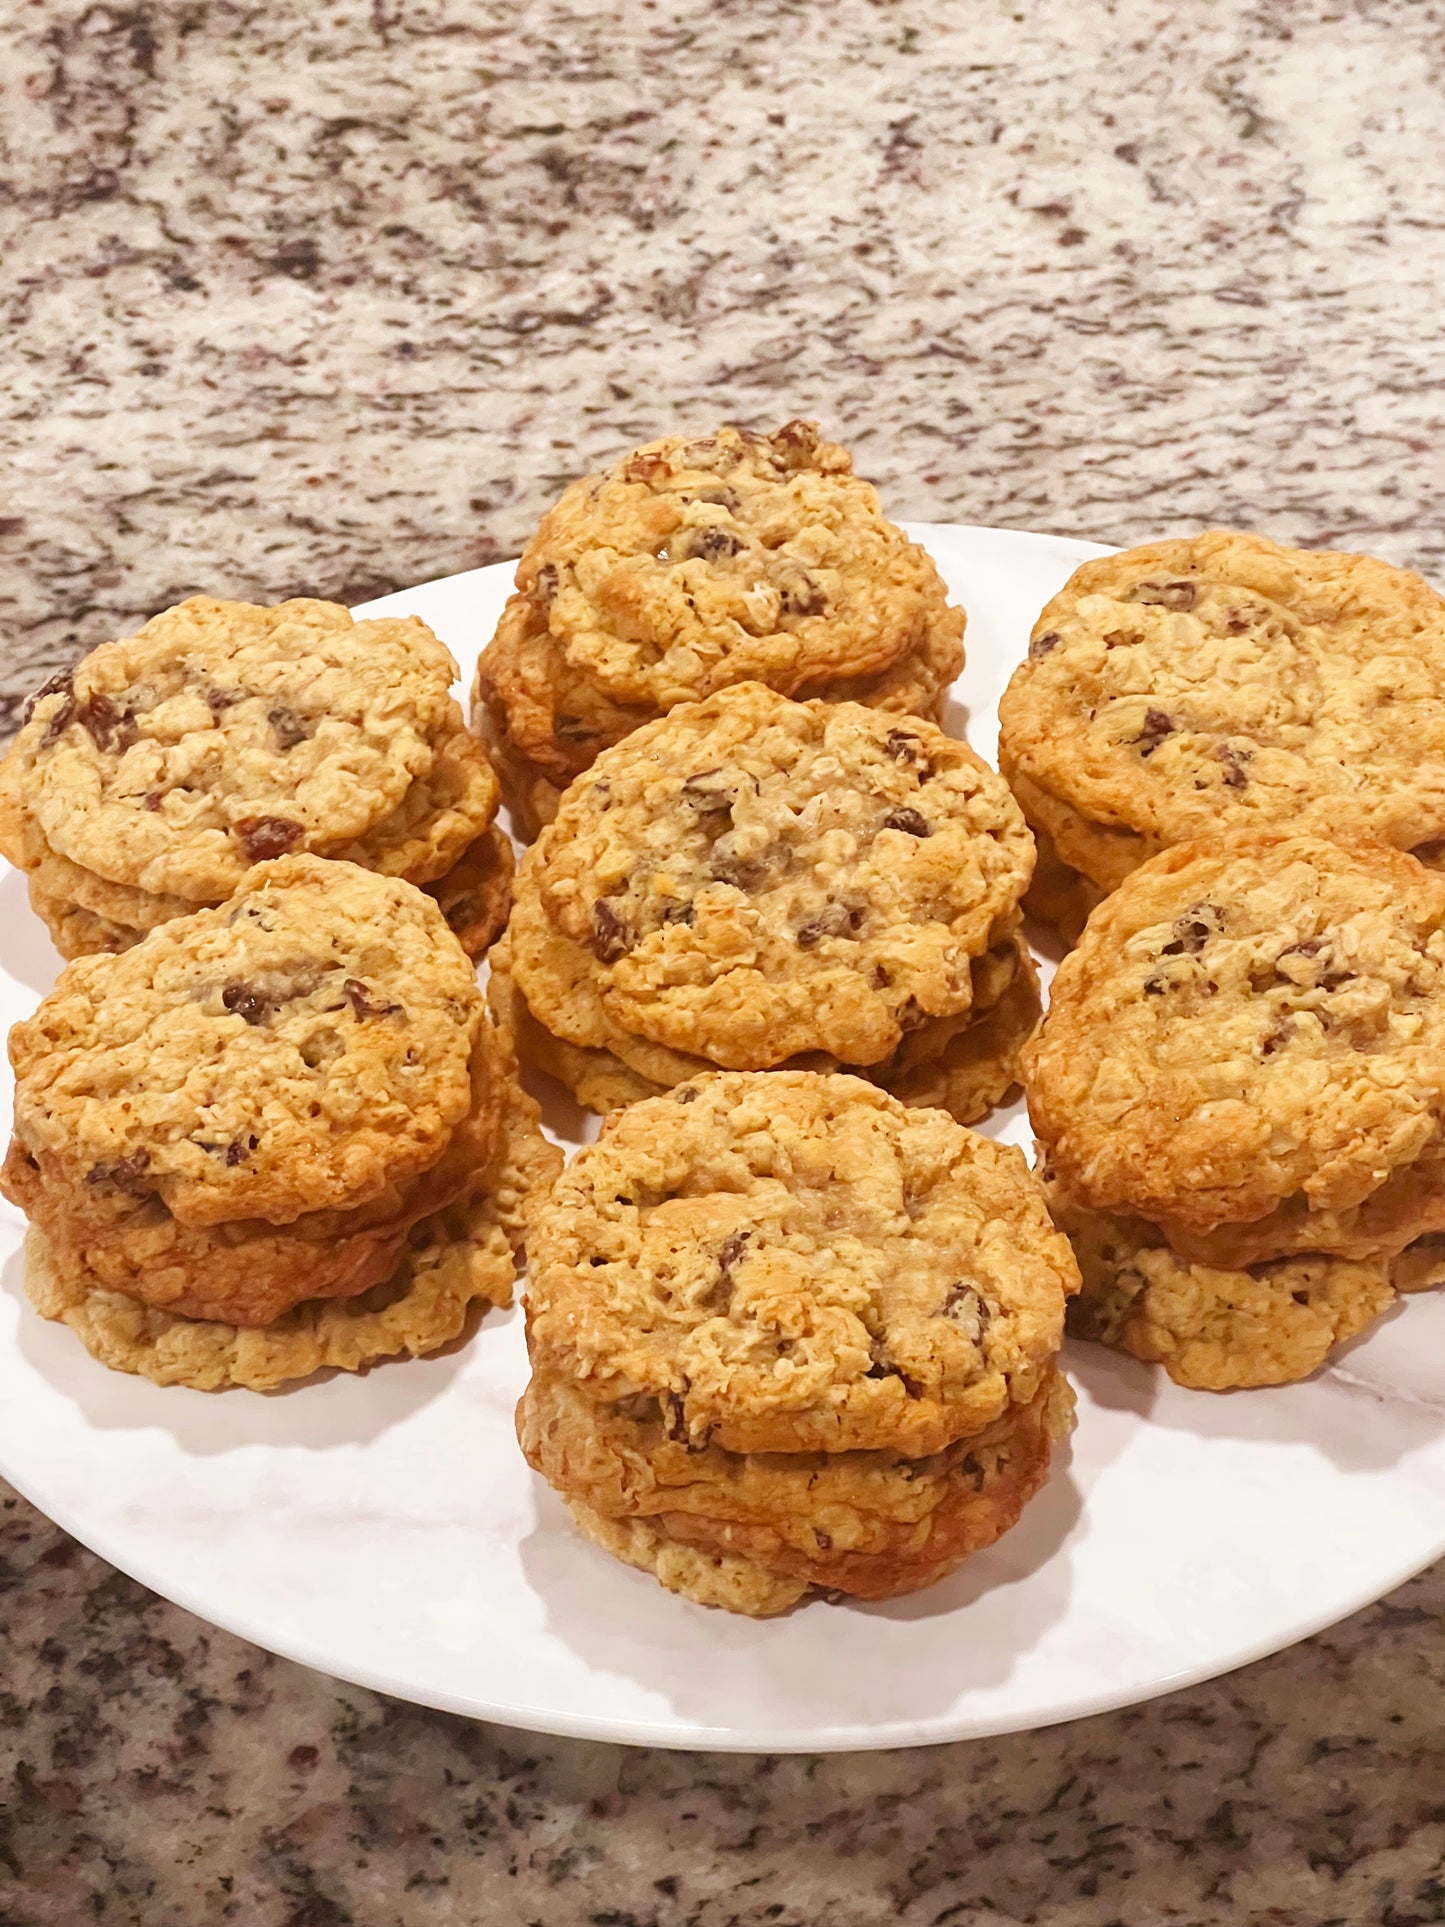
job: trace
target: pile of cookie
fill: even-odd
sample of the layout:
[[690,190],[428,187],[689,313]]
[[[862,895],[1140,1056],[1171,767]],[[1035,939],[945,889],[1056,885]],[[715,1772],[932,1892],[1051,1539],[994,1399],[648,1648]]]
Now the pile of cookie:
[[656,1094],[711,1068],[851,1070],[912,1103],[941,1105],[962,1123],[983,1117],[1014,1083],[1018,1052],[1039,1017],[1038,979],[1021,934],[1021,899],[1032,871],[1033,843],[1008,787],[967,746],[921,718],[901,718],[851,702],[795,701],[748,682],[676,710],[601,753],[520,864],[508,933],[491,954],[490,997],[521,1051],[600,1113]]
[[1078,947],[1060,964],[1043,1027],[1026,1052],[1026,1081],[1055,1217],[1073,1240],[1085,1283],[1075,1316],[1081,1331],[1164,1367],[1180,1385],[1218,1390],[1303,1378],[1396,1302],[1396,1295],[1445,1278],[1445,877],[1382,844],[1268,830],[1229,831],[1180,845],[1135,870],[1090,918]]
[[428,889],[471,955],[481,955],[506,920],[513,863],[511,844],[494,822],[500,794],[495,774],[450,693],[457,665],[428,628],[413,618],[355,622],[346,608],[316,600],[294,600],[272,608],[194,597],[148,622],[136,636],[103,645],[32,697],[24,727],[0,769],[0,849],[28,878],[31,901],[64,957],[122,950],[172,919],[227,899],[255,863],[300,851],[342,859]]
[[355,1370],[381,1357],[429,1353],[458,1336],[475,1305],[510,1303],[527,1198],[561,1166],[479,992],[473,967],[433,901],[411,885],[343,862],[297,855],[253,866],[226,904],[171,920],[119,954],[98,953],[71,964],[34,1016],[11,1031],[15,1127],[0,1186],[29,1216],[26,1285],[38,1311],[67,1323],[102,1362],[165,1384],[266,1388],[331,1367]]
[[963,664],[964,611],[953,605],[929,555],[883,516],[873,487],[853,474],[849,452],[821,438],[815,423],[794,420],[769,436],[725,426],[706,438],[666,437],[636,450],[610,469],[572,484],[544,518],[516,568],[516,589],[478,666],[473,717],[506,783],[515,828],[529,839],[555,815],[563,792],[605,749],[680,703],[703,700],[725,687],[753,679],[788,697],[857,701],[892,712],[934,718]]
[[1000,705],[999,761],[1039,843],[1039,863],[1028,906],[1072,942],[1093,908],[1146,859],[1175,844],[1228,829],[1277,824],[1330,836],[1367,836],[1433,862],[1445,841],[1445,601],[1420,576],[1366,556],[1289,549],[1260,536],[1214,530],[1192,539],[1151,544],[1086,563],[1044,608]]
[[[1046,606],[1000,706],[999,775],[942,726],[966,626],[933,565],[812,422],[662,439],[569,488],[539,526],[477,673],[469,728],[450,691],[456,665],[426,626],[299,599],[268,609],[193,597],[44,687],[0,772],[0,840],[71,968],[12,1040],[16,1130],[0,1184],[28,1214],[27,1289],[106,1363],[172,1384],[264,1387],[450,1343],[480,1303],[506,1303],[528,1229],[530,1381],[517,1415],[523,1449],[593,1539],[691,1598],[766,1615],[813,1593],[880,1598],[928,1584],[1013,1524],[1071,1421],[1058,1353],[1064,1323],[1211,1390],[1285,1382],[1308,1373],[1409,1291],[1445,1275],[1445,600],[1388,564],[1218,532],[1088,562]],[[519,1081],[519,1059],[609,1120],[564,1172]],[[1023,1076],[1042,1153],[1039,1172],[969,1131]],[[1025,910],[1069,945],[1043,1021]],[[532,844],[515,873],[497,804]]]
[[518,1433],[529,1462],[559,1491],[588,1537],[687,1597],[759,1617],[784,1611],[811,1592],[878,1600],[930,1585],[1009,1528],[1047,1476],[1052,1447],[1071,1428],[1072,1395],[1056,1364],[1067,1296],[1078,1287],[1077,1268],[1020,1153],[969,1133],[936,1109],[912,1109],[848,1076],[710,1072],[613,1114],[597,1142],[579,1151],[539,1209],[532,1234],[526,1322],[533,1374],[518,1411]]

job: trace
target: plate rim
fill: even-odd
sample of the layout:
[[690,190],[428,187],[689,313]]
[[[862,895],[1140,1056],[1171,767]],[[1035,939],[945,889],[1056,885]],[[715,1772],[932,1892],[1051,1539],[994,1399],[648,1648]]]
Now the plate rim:
[[894,1751],[1036,1732],[1139,1705],[1224,1677],[1289,1649],[1368,1608],[1445,1558],[1445,1539],[1421,1561],[1412,1560],[1382,1587],[1373,1578],[1342,1612],[1333,1605],[1279,1639],[1271,1635],[1220,1665],[1209,1661],[1174,1672],[1142,1692],[1130,1687],[1081,1696],[1047,1718],[1021,1725],[1009,1717],[949,1723],[946,1718],[918,1724],[918,1730],[901,1733],[902,1721],[887,1728],[790,1729],[762,1740],[736,1728],[700,1727],[689,1733],[636,1720],[617,1722],[598,1715],[559,1714],[540,1709],[507,1707],[434,1690],[404,1690],[366,1667],[338,1667],[308,1642],[261,1637],[240,1618],[220,1615],[188,1598],[185,1586],[161,1585],[103,1544],[105,1534],[83,1531],[36,1499],[7,1468],[2,1475],[39,1513],[127,1577],[206,1624],[330,1680],[467,1719],[555,1737],[680,1752],[795,1755]]

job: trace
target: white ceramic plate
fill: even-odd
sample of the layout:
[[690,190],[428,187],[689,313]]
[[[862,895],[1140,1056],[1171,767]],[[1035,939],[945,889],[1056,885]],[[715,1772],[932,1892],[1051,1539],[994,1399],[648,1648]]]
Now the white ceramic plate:
[[[1218,1397],[1179,1391],[1155,1372],[1092,1347],[1072,1346],[1067,1361],[1080,1393],[1078,1432],[1018,1528],[939,1587],[889,1605],[808,1607],[781,1621],[754,1623],[683,1602],[583,1541],[516,1451],[510,1413],[526,1372],[519,1314],[491,1315],[460,1352],[266,1396],[165,1390],[100,1368],[66,1329],[33,1316],[21,1295],[18,1213],[0,1205],[0,1472],[51,1517],[123,1571],[207,1619],[302,1663],[407,1699],[540,1730],[673,1747],[803,1751],[897,1746],[1035,1727],[1136,1701],[1224,1671],[1297,1640],[1378,1597],[1445,1551],[1445,1296],[1415,1298],[1308,1384]],[[972,742],[992,758],[996,700],[1041,605],[1095,548],[1073,540],[961,527],[916,528],[969,612],[969,664],[957,692]],[[509,588],[510,569],[499,567],[436,582],[368,607],[423,615],[469,671]],[[28,1013],[59,967],[15,873],[0,874],[0,1020]],[[991,1130],[1026,1143],[1022,1116],[1000,1113]],[[576,1111],[555,1103],[552,1120],[576,1128]]]

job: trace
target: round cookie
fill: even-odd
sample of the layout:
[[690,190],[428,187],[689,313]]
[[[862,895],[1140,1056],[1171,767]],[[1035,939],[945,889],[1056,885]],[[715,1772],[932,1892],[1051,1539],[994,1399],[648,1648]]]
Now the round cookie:
[[[528,1460],[567,1500],[584,1529],[619,1556],[653,1571],[670,1588],[699,1598],[699,1573],[687,1560],[670,1580],[664,1549],[689,1550],[717,1560],[741,1559],[760,1584],[763,1602],[702,1598],[760,1615],[790,1604],[808,1587],[868,1598],[889,1598],[933,1583],[1007,1531],[1047,1475],[1051,1445],[1069,1430],[1073,1399],[1063,1378],[1051,1371],[1032,1400],[979,1433],[924,1459],[906,1459],[881,1451],[737,1454],[713,1444],[697,1446],[671,1436],[655,1402],[642,1399],[637,1416],[618,1406],[599,1408],[567,1382],[534,1377],[518,1407],[518,1436]],[[654,1544],[638,1543],[629,1526],[640,1520],[657,1536]],[[717,1578],[704,1571],[701,1583],[710,1592]]]
[[1055,1218],[1069,1233],[1084,1281],[1083,1291],[1070,1308],[1069,1328],[1147,1361],[1162,1364],[1170,1378],[1184,1387],[1214,1391],[1292,1383],[1317,1370],[1335,1347],[1364,1329],[1393,1305],[1396,1295],[1389,1260],[1360,1261],[1319,1254],[1284,1257],[1243,1269],[1194,1264],[1171,1249],[1156,1228],[1140,1220],[1082,1212],[1055,1195]]
[[962,666],[963,611],[953,608],[930,558],[883,517],[872,486],[852,475],[848,452],[821,439],[813,423],[792,422],[769,437],[727,427],[704,438],[669,437],[636,451],[608,471],[573,484],[545,518],[518,565],[514,595],[479,666],[473,717],[506,773],[510,797],[529,834],[552,814],[559,792],[605,747],[669,708],[752,678],[800,698],[826,694],[908,713],[931,713]]
[[[1178,1234],[1261,1224],[1283,1210],[1297,1241],[1313,1215],[1354,1212],[1423,1157],[1437,1160],[1445,1093],[1445,882],[1405,855],[1368,841],[1347,843],[1265,830],[1238,831],[1175,847],[1136,870],[1093,914],[1076,950],[1060,964],[1042,1027],[1023,1055],[1033,1125],[1063,1185],[1084,1210],[1144,1215]],[[1440,1225],[1430,1186],[1419,1186],[1420,1232]],[[1408,1220],[1395,1224],[1395,1250],[1416,1234]]]
[[[468,810],[439,804],[437,787],[423,781],[413,784],[403,804],[368,841],[351,843],[344,852],[325,852],[384,875],[404,875],[434,898],[469,957],[480,957],[507,923],[515,861],[510,841],[495,823],[472,835],[476,820],[487,821],[497,801],[497,779],[469,737],[465,760],[476,766],[476,780],[466,779]],[[154,895],[100,878],[50,851],[32,828],[16,840],[30,854],[24,862],[31,904],[63,956],[72,959],[101,950],[120,951],[139,941],[149,930],[199,907],[184,899]],[[415,833],[404,837],[400,826],[409,816]],[[436,812],[428,824],[423,808],[435,804]],[[450,866],[437,875],[437,864],[451,858]]]
[[358,1295],[389,1275],[413,1225],[463,1194],[493,1162],[515,1064],[496,1027],[481,1024],[471,1058],[472,1103],[434,1165],[351,1210],[312,1211],[282,1226],[251,1218],[203,1226],[180,1224],[156,1194],[136,1191],[133,1178],[105,1179],[76,1188],[51,1182],[16,1141],[0,1173],[0,1188],[46,1236],[56,1266],[147,1304],[190,1317],[254,1327],[267,1326],[302,1301]]
[[98,876],[148,892],[210,903],[226,897],[256,861],[365,836],[401,805],[411,783],[434,767],[433,741],[456,714],[449,691],[455,665],[431,632],[414,618],[359,622],[337,605],[301,599],[269,609],[196,597],[153,619],[136,636],[101,646],[39,694],[6,766],[6,790],[20,798],[50,848]]
[[1033,861],[1033,842],[1006,785],[965,746],[917,718],[897,719],[856,704],[793,703],[758,684],[744,684],[651,724],[599,758],[588,780],[579,782],[519,869],[510,968],[536,1018],[563,1040],[624,1055],[628,1038],[730,1067],[764,1069],[805,1051],[824,1051],[840,1062],[868,1066],[892,1055],[911,1028],[970,1008],[972,960],[1012,932]]
[[157,1196],[176,1219],[189,1226],[260,1217],[281,1225],[312,1211],[355,1208],[434,1164],[472,1103],[468,1060],[485,1011],[472,967],[432,900],[406,883],[308,855],[254,867],[230,902],[169,923],[120,956],[93,956],[69,965],[34,1016],[11,1030],[16,1138],[51,1181],[76,1187],[114,1185]]
[[674,1437],[738,1452],[879,1449],[921,1456],[981,1430],[1036,1393],[1060,1343],[1065,1297],[1078,1286],[1073,1261],[1019,1152],[976,1137],[936,1110],[911,1111],[858,1078],[784,1072],[708,1075],[610,1116],[596,1143],[581,1149],[538,1212],[528,1301],[529,1345],[536,1375],[573,1381],[595,1403],[652,1398]]
[[160,1385],[181,1384],[207,1391],[235,1385],[264,1391],[327,1368],[357,1371],[382,1358],[432,1353],[459,1337],[477,1304],[509,1304],[530,1202],[560,1168],[561,1156],[541,1135],[536,1107],[513,1082],[507,1090],[496,1153],[466,1194],[412,1228],[390,1277],[357,1297],[303,1302],[262,1329],[194,1319],[141,1303],[102,1284],[96,1277],[58,1265],[43,1232],[33,1227],[26,1240],[26,1291],[37,1312],[67,1324],[96,1358],[113,1369],[136,1373]]
[[[1042,1013],[1037,972],[1022,941],[1014,936],[973,962],[973,1006],[957,1018],[932,1020],[906,1035],[897,1053],[868,1068],[841,1065],[819,1052],[780,1067],[819,1071],[848,1070],[878,1084],[907,1104],[944,1108],[958,1123],[969,1124],[985,1117],[1017,1082],[1019,1058]],[[494,1014],[521,1059],[534,1064],[565,1085],[584,1106],[604,1115],[617,1106],[657,1095],[712,1067],[709,1063],[614,1035],[615,1049],[575,1044],[554,1036],[532,1015],[511,974],[511,932],[490,951],[487,996]]]
[[1044,609],[1000,705],[1000,766],[1018,788],[1027,813],[1051,834],[1063,860],[1106,889],[1155,850],[1228,827],[1287,827],[1323,835],[1372,836],[1399,849],[1422,851],[1445,838],[1445,600],[1418,576],[1364,556],[1286,549],[1262,537],[1215,531],[1188,540],[1157,543],[1086,563]]

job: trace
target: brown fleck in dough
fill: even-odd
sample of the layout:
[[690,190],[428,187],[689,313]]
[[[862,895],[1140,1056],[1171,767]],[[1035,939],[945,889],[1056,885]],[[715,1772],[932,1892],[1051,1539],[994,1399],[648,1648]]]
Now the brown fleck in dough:
[[473,720],[494,751],[519,828],[528,836],[549,819],[560,791],[606,747],[671,707],[754,678],[787,695],[857,700],[895,711],[932,714],[962,666],[963,612],[951,606],[931,559],[882,516],[874,489],[853,475],[847,451],[823,440],[812,423],[791,423],[771,437],[725,428],[703,438],[670,437],[639,450],[603,474],[575,482],[549,512],[518,565],[516,591],[479,665]]
[[568,1379],[594,1401],[662,1400],[676,1434],[738,1452],[879,1449],[919,1456],[978,1432],[1037,1393],[1060,1344],[1064,1303],[1078,1279],[1066,1241],[1052,1228],[1039,1186],[1016,1151],[974,1136],[937,1110],[910,1110],[857,1078],[780,1071],[768,1074],[713,1073],[612,1115],[539,1206],[532,1242],[528,1340],[535,1375]]
[[1048,830],[1063,861],[1106,890],[1157,850],[1220,829],[1278,827],[1324,835],[1371,836],[1405,851],[1445,840],[1445,600],[1418,576],[1365,556],[1287,549],[1259,536],[1214,531],[1191,539],[1153,544],[1086,563],[1040,614],[1028,660],[1016,669],[1000,706],[1000,761],[1034,826]]

